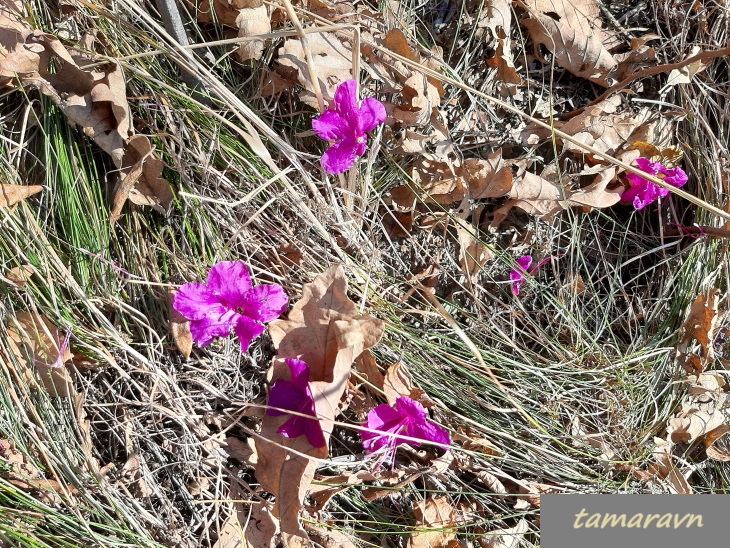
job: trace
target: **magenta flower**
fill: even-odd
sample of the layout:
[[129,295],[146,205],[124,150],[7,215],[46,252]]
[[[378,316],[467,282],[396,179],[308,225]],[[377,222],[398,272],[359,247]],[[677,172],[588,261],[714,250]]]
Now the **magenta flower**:
[[334,141],[322,156],[321,161],[325,171],[332,174],[342,173],[350,168],[353,164],[356,156],[362,156],[366,149],[367,133],[386,120],[386,110],[381,102],[373,98],[365,98],[359,107],[356,94],[357,84],[354,79],[343,81],[336,89],[333,103],[318,117],[312,120],[312,127],[315,133],[323,139]]
[[286,358],[285,362],[290,370],[290,380],[278,379],[270,388],[267,415],[272,416],[280,416],[286,414],[286,410],[292,411],[310,416],[309,418],[298,415],[293,415],[278,428],[276,432],[288,438],[295,438],[304,434],[308,442],[314,447],[323,447],[326,443],[319,421],[317,420],[312,393],[309,386],[309,368],[305,362],[296,358]]
[[448,446],[450,442],[449,434],[445,429],[433,422],[426,419],[426,410],[420,403],[405,396],[397,397],[394,408],[384,404],[378,405],[368,413],[365,427],[378,432],[360,431],[364,449],[369,452],[374,452],[386,446],[386,455],[394,452],[397,445],[405,443],[415,446],[420,446],[420,442],[404,439],[400,435],[406,436],[436,443],[443,446]]
[[525,282],[525,275],[530,275],[552,258],[550,257],[546,257],[539,261],[534,267],[530,268],[533,260],[531,256],[527,255],[524,255],[517,258],[515,267],[510,272],[510,278],[512,282],[512,290],[514,295],[518,295],[521,287]]
[[518,295],[521,287],[525,282],[524,276],[528,273],[527,271],[531,264],[533,259],[530,255],[523,255],[516,259],[517,266],[511,270],[509,275],[512,282],[512,290],[514,295]]
[[[621,196],[621,201],[626,202],[632,202],[636,210],[640,210],[660,197],[667,196],[670,191],[655,184],[639,175],[629,172],[626,176],[631,186]],[[680,167],[668,168],[663,165],[658,161],[654,162],[644,157],[640,157],[635,160],[638,168],[654,176],[657,176],[669,184],[678,188],[684,185],[688,179],[687,175]]]
[[212,266],[207,276],[206,283],[187,283],[180,287],[173,300],[173,308],[190,321],[190,329],[193,340],[201,347],[207,345],[216,337],[225,337],[233,330],[239,340],[242,352],[246,352],[250,342],[264,330],[263,322],[268,322],[278,317],[286,309],[288,298],[281,286],[274,284],[263,284],[252,287],[248,269],[245,264],[239,261],[224,261]]

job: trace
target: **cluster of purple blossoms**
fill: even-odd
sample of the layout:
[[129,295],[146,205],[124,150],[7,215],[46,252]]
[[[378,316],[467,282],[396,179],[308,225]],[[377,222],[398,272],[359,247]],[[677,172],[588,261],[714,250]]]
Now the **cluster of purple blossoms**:
[[[228,336],[232,331],[238,337],[242,353],[246,351],[251,341],[265,330],[264,323],[274,320],[286,309],[288,298],[283,288],[275,283],[252,286],[248,268],[241,261],[225,261],[215,264],[209,271],[205,283],[190,282],[182,285],[173,298],[173,308],[190,321],[190,329],[193,340],[201,347],[210,343],[214,338]],[[315,404],[309,381],[309,367],[299,358],[285,358],[290,373],[289,380],[279,378],[270,388],[267,412],[269,416],[280,416],[291,412],[295,413],[280,426],[277,432],[290,439],[304,435],[312,447],[324,447],[326,441],[316,414]],[[445,429],[426,419],[426,411],[419,403],[405,397],[397,399],[395,409],[381,404],[369,412],[366,427],[377,432],[361,432],[364,448],[371,453],[385,447],[392,453],[398,444],[407,443],[418,446],[419,442],[399,437],[405,436],[448,446],[449,436]]]

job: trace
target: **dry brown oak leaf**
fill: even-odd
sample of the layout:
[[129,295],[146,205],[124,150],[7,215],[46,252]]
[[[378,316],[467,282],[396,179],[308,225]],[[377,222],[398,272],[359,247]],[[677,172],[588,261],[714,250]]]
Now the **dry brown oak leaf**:
[[[319,82],[322,94],[326,104],[331,104],[336,87],[342,82],[351,78],[352,64],[351,46],[344,44],[334,33],[315,33],[307,35],[306,40],[312,56],[314,67],[314,72]],[[304,87],[305,91],[300,94],[300,100],[313,108],[318,108],[318,102],[309,75],[304,49],[299,39],[290,39],[285,41],[283,46],[278,50],[278,62],[285,67],[296,69],[299,83]]]
[[[354,302],[347,297],[347,283],[342,265],[336,265],[329,268],[311,283],[304,286],[302,298],[294,306],[286,320],[277,320],[269,324],[269,331],[277,351],[277,357],[269,372],[270,382],[289,377],[289,370],[283,358],[296,357],[306,362],[310,370],[310,385],[316,410],[326,441],[329,441],[342,396],[346,388],[354,360],[366,349],[375,345],[383,334],[383,322],[367,314],[360,314]],[[271,515],[279,520],[282,533],[307,538],[299,523],[298,515],[315,472],[318,459],[327,458],[328,447],[313,448],[303,436],[291,439],[278,434],[277,430],[289,416],[274,417],[266,415],[263,419],[261,435],[255,440],[258,457],[255,473],[262,489],[276,495],[276,501]]]
[[595,0],[524,0],[531,16],[523,22],[534,42],[535,54],[540,59],[539,46],[542,45],[554,54],[556,63],[575,75],[589,80],[604,87],[609,87],[615,82],[618,64],[607,48],[615,44],[615,40],[600,29],[599,8]]
[[[0,0],[0,86],[15,88],[25,86],[37,88],[57,105],[72,123],[77,125],[101,148],[110,155],[115,166],[125,175],[137,156],[140,140],[147,137],[137,136],[135,140],[130,110],[126,97],[125,81],[120,66],[112,63],[106,66],[104,71],[82,69],[80,65],[89,64],[90,58],[71,54],[56,37],[29,27],[5,0]],[[129,194],[130,200],[141,205],[151,205],[163,212],[167,211],[172,201],[172,194],[167,182],[160,178],[162,164],[157,160],[159,169],[153,172],[147,167],[139,178],[133,192]],[[152,163],[153,155],[147,160]]]

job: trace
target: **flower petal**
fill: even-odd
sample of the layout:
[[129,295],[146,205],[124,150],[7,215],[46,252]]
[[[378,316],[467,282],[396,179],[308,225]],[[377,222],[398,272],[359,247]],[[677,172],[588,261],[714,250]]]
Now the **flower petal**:
[[276,284],[261,284],[250,289],[242,296],[241,305],[244,314],[260,322],[267,322],[276,319],[286,308],[288,302],[288,298],[283,288]]
[[643,157],[638,157],[634,162],[640,170],[644,171],[653,175],[657,174],[661,166],[660,162],[654,162],[647,158]]
[[245,294],[251,289],[251,282],[249,272],[247,267],[243,262],[237,261],[222,261],[212,266],[207,277],[207,284],[208,288],[213,294],[218,296],[223,304],[232,308],[243,306]]
[[[290,382],[299,390],[303,392],[308,391],[309,373],[309,367],[303,360],[295,358],[286,358],[285,362],[289,368],[290,372]],[[310,399],[313,399],[310,394]],[[290,409],[294,407],[289,406]]]
[[212,312],[215,315],[220,315],[222,307],[218,299],[209,289],[205,284],[190,282],[182,285],[175,295],[173,301],[173,308],[179,313],[189,320],[199,320],[205,317]]
[[252,340],[263,332],[266,327],[262,324],[258,323],[246,316],[241,315],[237,315],[237,320],[234,327],[234,331],[239,340],[242,354],[246,352]]
[[360,429],[359,434],[363,442],[364,449],[369,452],[373,452],[388,444],[391,438],[386,433],[397,431],[404,423],[404,417],[397,411],[386,404],[380,404],[371,410],[368,414],[365,426],[370,429],[380,431],[378,432],[371,432]]
[[409,422],[416,422],[423,421],[426,416],[426,411],[422,404],[417,401],[405,396],[401,396],[396,399],[395,406],[396,411],[408,418]]
[[349,138],[335,143],[328,148],[322,156],[322,165],[326,172],[333,174],[338,174],[347,170],[353,165],[358,147],[358,142]]
[[[297,408],[307,394],[290,382],[284,379],[279,379],[272,384],[269,393],[267,415],[272,416],[279,416],[287,413],[283,410]],[[281,410],[272,408],[280,408]]]
[[359,112],[359,121],[358,125],[361,132],[365,133],[370,131],[386,120],[387,116],[384,105],[378,100],[374,98],[369,97],[364,99],[363,98]]
[[348,121],[340,114],[334,110],[328,109],[318,116],[312,120],[312,129],[319,137],[326,140],[341,139],[347,136],[349,127]]
[[295,438],[304,434],[308,442],[314,447],[323,447],[326,443],[319,421],[315,419],[311,419],[299,416],[292,416],[289,420],[285,421],[277,430],[278,433],[287,438]]
[[[430,420],[426,420],[421,423],[413,425],[405,432],[406,435],[428,441],[436,443],[442,446],[449,446],[450,442],[450,437],[447,430]],[[420,444],[410,441],[405,442],[418,447]]]
[[516,262],[517,266],[510,271],[510,278],[512,281],[512,290],[514,295],[518,295],[521,287],[525,282],[524,277],[525,273],[532,263],[533,258],[529,255],[524,255],[517,258]]
[[660,165],[659,171],[664,175],[663,180],[668,183],[676,187],[681,187],[687,182],[688,178],[687,174],[678,166],[670,169]]
[[341,83],[337,88],[335,92],[334,99],[335,108],[345,119],[353,122],[358,119],[359,112],[358,103],[358,99],[356,95],[357,83],[354,79],[350,79]]
[[240,316],[232,311],[226,310],[221,307],[224,313],[216,316],[210,315],[197,320],[191,320],[190,325],[191,336],[197,345],[201,347],[210,343],[214,338],[227,336],[230,332],[231,327],[235,324],[236,318]]

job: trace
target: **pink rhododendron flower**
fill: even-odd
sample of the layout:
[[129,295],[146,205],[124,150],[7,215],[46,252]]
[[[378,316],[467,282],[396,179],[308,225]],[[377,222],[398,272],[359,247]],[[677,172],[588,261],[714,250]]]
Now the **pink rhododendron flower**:
[[317,420],[312,393],[309,386],[309,368],[304,361],[294,358],[284,359],[290,370],[290,380],[278,379],[270,388],[267,412],[268,416],[280,416],[286,414],[284,410],[288,410],[307,415],[313,418],[293,415],[278,428],[277,432],[288,438],[295,438],[304,434],[308,442],[314,447],[323,447],[326,443],[319,421]]
[[420,446],[420,442],[404,439],[400,435],[406,436],[436,443],[443,446],[448,446],[450,442],[449,434],[445,429],[433,422],[426,419],[426,409],[418,402],[405,396],[397,397],[394,408],[384,404],[378,405],[368,413],[366,427],[379,432],[360,431],[364,449],[369,452],[374,452],[386,446],[386,455],[394,452],[397,445],[405,443],[415,446]]
[[[640,210],[660,197],[667,196],[670,191],[655,184],[639,175],[630,172],[626,176],[631,186],[621,196],[621,201],[633,203],[636,210]],[[680,167],[668,168],[658,161],[654,162],[644,157],[639,157],[635,161],[638,168],[654,176],[658,177],[671,185],[679,188],[685,184],[688,179],[687,175]]]
[[530,275],[553,257],[546,257],[542,259],[534,266],[530,268],[533,258],[528,255],[523,255],[516,259],[517,264],[510,272],[510,278],[512,281],[512,290],[514,295],[518,295],[521,287],[525,282],[525,275]]
[[205,346],[216,337],[225,337],[233,330],[239,340],[242,352],[246,351],[251,341],[265,330],[263,323],[277,318],[286,309],[288,298],[282,287],[276,284],[263,284],[252,287],[248,269],[244,263],[239,261],[222,261],[211,267],[205,283],[185,283],[176,293],[173,302],[174,309],[190,321],[190,329],[193,340],[200,346]]
[[366,149],[367,133],[386,120],[386,112],[382,103],[375,98],[365,98],[359,106],[356,94],[357,84],[354,79],[343,81],[336,89],[333,103],[318,117],[312,120],[312,127],[315,133],[323,139],[334,141],[321,157],[322,165],[326,172],[333,174],[342,173],[352,166],[357,156],[362,156]]

